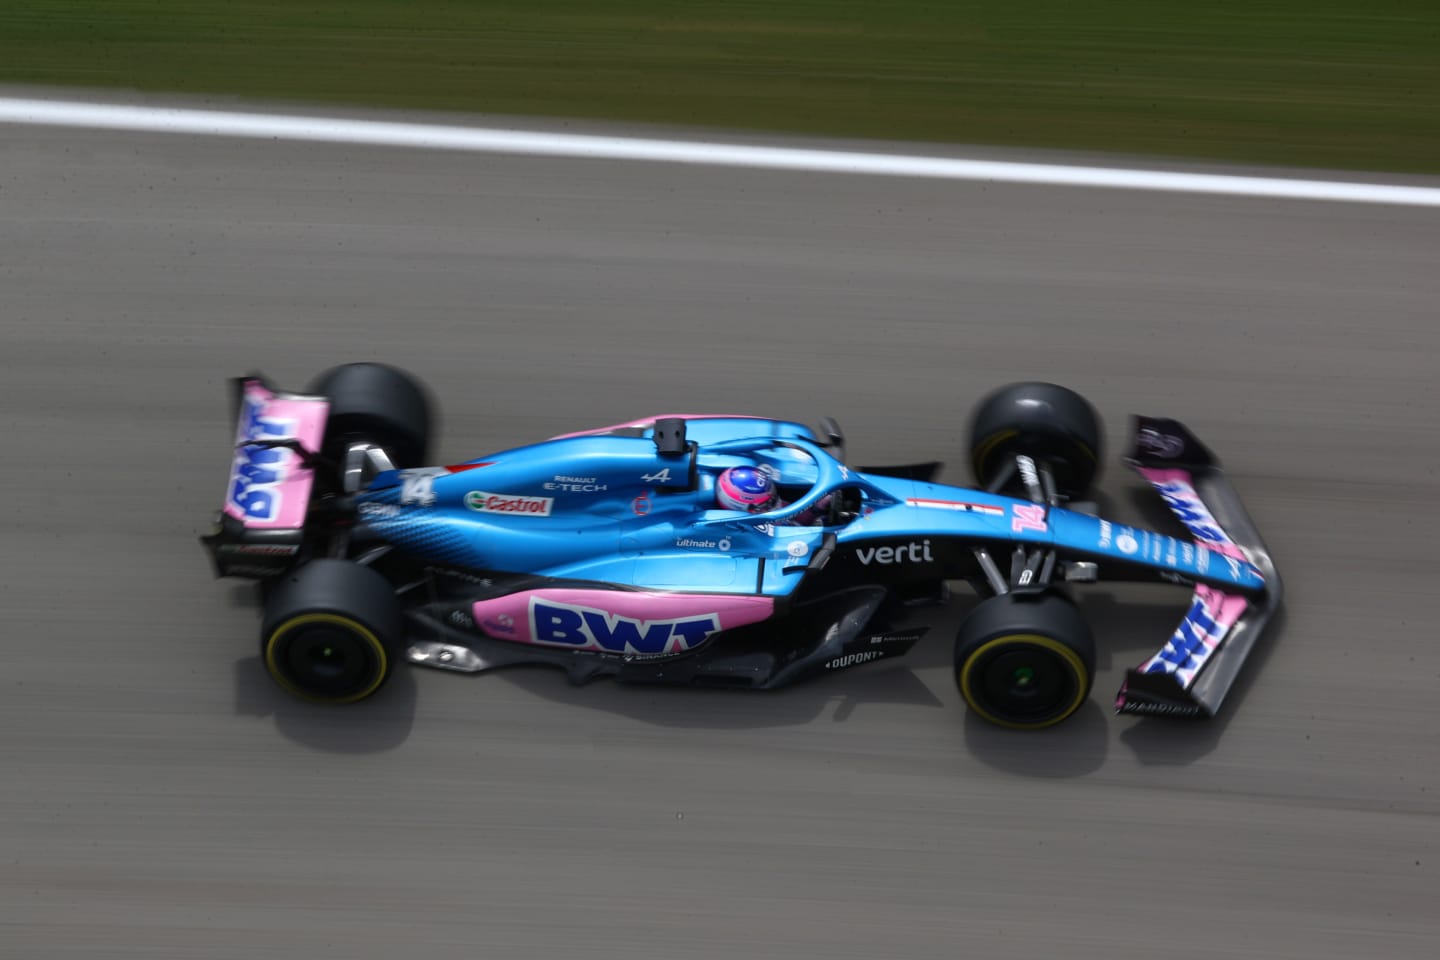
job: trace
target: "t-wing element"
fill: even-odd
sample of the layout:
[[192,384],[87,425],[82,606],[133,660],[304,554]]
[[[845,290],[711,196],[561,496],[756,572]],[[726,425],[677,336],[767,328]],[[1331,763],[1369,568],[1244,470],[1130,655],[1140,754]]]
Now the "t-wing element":
[[1159,652],[1128,672],[1115,704],[1118,713],[1176,716],[1214,716],[1259,638],[1281,605],[1283,588],[1269,551],[1215,456],[1185,426],[1174,420],[1136,416],[1132,450],[1126,461],[1152,485],[1196,539],[1197,549],[1214,556],[1214,563],[1249,564],[1265,581],[1259,593],[1228,593],[1206,585],[1197,585],[1190,606],[1176,631]]

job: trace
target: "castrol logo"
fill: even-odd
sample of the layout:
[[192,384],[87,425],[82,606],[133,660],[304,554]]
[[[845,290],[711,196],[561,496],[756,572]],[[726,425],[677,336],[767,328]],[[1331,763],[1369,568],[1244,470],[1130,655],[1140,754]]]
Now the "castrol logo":
[[474,512],[534,516],[550,516],[553,508],[554,498],[489,493],[483,491],[471,491],[465,495],[465,505]]

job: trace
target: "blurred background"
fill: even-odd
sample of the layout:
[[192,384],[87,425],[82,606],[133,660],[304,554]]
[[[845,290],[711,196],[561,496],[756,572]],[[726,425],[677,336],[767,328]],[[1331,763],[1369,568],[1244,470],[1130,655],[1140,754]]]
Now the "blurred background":
[[[0,138],[0,958],[698,958],[1248,958],[1432,960],[1440,937],[1440,665],[1433,622],[1440,458],[1440,220],[1434,207],[883,177],[69,128],[5,121]],[[254,592],[213,578],[198,542],[223,498],[234,428],[225,378],[257,370],[296,390],[332,364],[364,358],[398,363],[432,385],[442,412],[435,457],[449,463],[549,436],[680,408],[841,422],[854,462],[946,460],[945,481],[965,484],[964,431],[972,403],[1001,382],[1042,378],[1077,388],[1099,408],[1110,438],[1101,507],[1116,520],[1167,522],[1118,460],[1133,412],[1181,419],[1221,457],[1287,581],[1287,610],[1215,720],[1195,725],[1112,715],[1122,673],[1157,650],[1185,612],[1185,590],[1091,590],[1081,604],[1100,641],[1095,694],[1074,720],[1040,735],[1014,735],[968,716],[954,686],[951,641],[972,600],[961,590],[915,652],[770,695],[571,685],[543,668],[469,677],[408,670],[373,699],[337,712],[281,693],[259,665]],[[139,103],[976,157],[1440,185],[1440,6],[1431,0],[1011,0],[392,0],[3,0],[0,4],[0,97]]]
[[1440,173],[1440,7],[1428,0],[1211,0],[1015,0],[305,0],[9,0],[0,10],[0,83],[55,84],[458,111],[631,121],[858,137],[1115,151],[1308,166]]

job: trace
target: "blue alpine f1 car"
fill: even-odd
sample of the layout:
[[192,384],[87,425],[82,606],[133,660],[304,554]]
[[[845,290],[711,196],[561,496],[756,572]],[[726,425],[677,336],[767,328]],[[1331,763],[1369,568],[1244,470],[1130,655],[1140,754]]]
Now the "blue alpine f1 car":
[[[399,661],[472,674],[512,664],[555,664],[577,683],[605,675],[623,681],[765,689],[907,653],[926,633],[917,608],[946,600],[950,583],[966,582],[982,597],[955,638],[955,681],[968,707],[990,722],[1022,730],[1051,726],[1074,714],[1092,690],[1095,638],[1068,594],[1078,584],[1121,581],[1170,583],[1192,592],[1189,610],[1153,655],[1129,670],[1115,704],[1121,713],[1178,716],[1214,715],[1281,600],[1281,583],[1268,551],[1215,458],[1181,423],[1138,416],[1127,459],[1190,533],[1179,537],[1106,519],[1085,499],[1101,465],[1102,435],[1096,412],[1079,394],[1049,383],[1015,383],[984,398],[971,421],[972,488],[935,483],[939,462],[862,468],[847,465],[840,428],[739,415],[668,415],[574,433],[447,466],[427,464],[433,401],[413,377],[385,364],[336,366],[303,393],[281,392],[259,375],[235,380],[237,434],[229,488],[214,530],[202,538],[219,576],[253,578],[265,585],[260,647],[266,668],[281,688],[309,700],[338,704],[358,701],[378,691]],[[737,465],[764,472],[782,495],[779,504],[754,513],[719,506],[716,477]]]

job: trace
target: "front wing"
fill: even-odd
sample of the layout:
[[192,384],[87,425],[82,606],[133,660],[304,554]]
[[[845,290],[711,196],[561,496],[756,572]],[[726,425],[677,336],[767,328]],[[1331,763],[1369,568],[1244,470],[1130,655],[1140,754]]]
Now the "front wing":
[[1207,551],[1216,563],[1249,565],[1265,582],[1262,593],[1227,592],[1202,584],[1196,585],[1191,605],[1162,650],[1129,671],[1115,702],[1117,713],[1171,716],[1212,716],[1217,712],[1257,641],[1281,606],[1283,586],[1269,551],[1216,458],[1182,423],[1168,419],[1137,417],[1129,464],[1149,482],[1194,537],[1198,549]]

